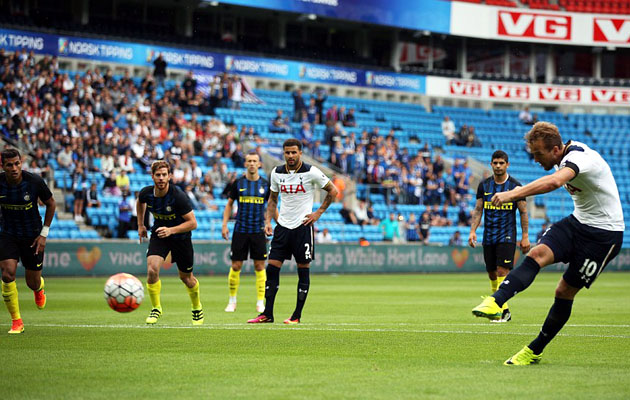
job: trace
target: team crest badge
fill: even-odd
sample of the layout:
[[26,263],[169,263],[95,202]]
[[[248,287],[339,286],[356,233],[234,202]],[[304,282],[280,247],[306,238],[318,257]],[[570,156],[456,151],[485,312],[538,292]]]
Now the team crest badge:
[[260,194],[264,194],[265,190],[264,188],[260,188],[259,191]]
[[167,212],[171,212],[172,208],[169,206],[167,206],[166,209]]
[[24,196],[24,200],[27,201],[31,200],[30,199],[30,196],[27,192]]

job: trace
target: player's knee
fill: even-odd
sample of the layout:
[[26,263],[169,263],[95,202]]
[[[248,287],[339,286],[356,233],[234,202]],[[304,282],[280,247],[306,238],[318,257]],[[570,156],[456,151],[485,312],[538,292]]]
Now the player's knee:
[[550,251],[548,247],[541,245],[537,245],[526,255],[531,258],[538,263],[541,267],[546,265],[550,263],[549,259],[551,256],[551,263],[553,260],[553,253],[548,254]]
[[159,266],[149,262],[147,270],[147,275],[149,279],[154,281],[158,279],[159,277]]
[[3,270],[2,273],[2,281],[6,283],[12,282],[15,281],[15,272],[12,272],[7,270]]
[[39,278],[37,279],[26,279],[26,283],[29,288],[30,289],[34,291],[38,290],[40,288],[41,284],[41,280]]
[[497,271],[497,276],[502,277],[504,277],[508,275],[510,271],[510,269],[501,267],[498,267],[496,273]]
[[555,291],[555,296],[556,298],[567,299],[573,299],[576,293],[568,288],[564,287],[558,286]]
[[242,264],[237,264],[233,263],[231,267],[232,270],[236,272],[239,272],[242,268]]
[[197,281],[195,277],[190,274],[191,275],[180,275],[180,279],[186,286],[190,288],[194,287]]
[[557,298],[573,300],[579,289],[569,285],[563,280],[562,279],[556,288],[555,293],[555,297]]

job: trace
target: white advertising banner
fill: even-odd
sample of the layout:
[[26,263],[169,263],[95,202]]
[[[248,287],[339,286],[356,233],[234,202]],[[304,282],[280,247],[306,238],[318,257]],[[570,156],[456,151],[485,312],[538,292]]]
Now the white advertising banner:
[[452,2],[450,34],[460,36],[490,39],[511,40],[515,41],[565,44],[587,46],[603,46],[630,47],[630,16],[601,14],[560,12],[519,8],[507,8],[477,5],[460,2]]
[[493,101],[499,101],[523,103],[557,103],[592,105],[630,106],[630,89],[614,88],[536,84],[506,82],[484,81],[427,76],[426,81],[426,95],[440,97],[452,97]]

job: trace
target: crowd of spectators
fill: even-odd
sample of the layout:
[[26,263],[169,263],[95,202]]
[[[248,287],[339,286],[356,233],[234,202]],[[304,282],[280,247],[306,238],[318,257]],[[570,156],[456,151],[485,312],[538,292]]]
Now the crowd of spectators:
[[[227,125],[218,118],[200,119],[198,114],[212,114],[216,107],[240,108],[244,91],[240,77],[220,73],[210,82],[207,94],[202,94],[192,73],[173,86],[165,85],[166,63],[158,55],[154,71],[138,81],[126,74],[115,77],[110,70],[91,69],[82,74],[70,74],[60,70],[56,57],[46,56],[38,58],[24,50],[9,54],[0,48],[0,134],[32,156],[27,169],[53,181],[54,170],[62,171],[71,178],[71,187],[67,188],[74,198],[72,212],[78,222],[84,219],[86,207],[100,207],[100,196],[124,196],[132,202],[131,183],[137,173],[145,172],[153,160],[165,159],[173,166],[173,183],[185,190],[196,209],[216,209],[214,198],[217,188],[223,189],[236,177],[220,159],[229,157],[237,168],[243,166],[243,140],[263,142],[253,127]],[[448,206],[461,206],[459,222],[465,224],[467,211],[465,206],[471,172],[464,160],[456,160],[452,168],[446,168],[440,154],[434,155],[427,144],[415,154],[409,154],[408,149],[400,149],[395,130],[382,134],[378,128],[362,129],[360,135],[345,129],[358,127],[354,109],[333,105],[324,110],[327,94],[323,91],[314,92],[305,102],[303,93],[298,89],[295,94],[293,121],[301,123],[301,130],[291,133],[304,143],[306,151],[317,157],[321,142],[313,140],[312,127],[325,124],[325,142],[331,149],[329,162],[357,182],[369,185],[368,194],[384,194],[391,204],[425,204],[427,211],[406,221],[399,216],[394,218],[398,227],[394,236],[404,240],[428,242],[429,226],[443,226],[455,223],[445,215]],[[383,223],[374,217],[373,209],[366,197],[344,215],[348,223],[377,225]],[[290,119],[279,110],[270,130],[290,132]],[[97,187],[94,174],[102,174],[103,187]],[[208,170],[204,174],[196,156],[200,156]],[[123,219],[127,218],[127,208],[122,204]],[[383,226],[387,237],[392,229]]]
[[[0,48],[0,135],[12,142],[33,157],[26,169],[41,174],[52,183],[54,168],[70,176],[72,184],[69,190],[75,197],[73,213],[78,221],[83,219],[85,206],[99,206],[97,190],[105,196],[126,194],[130,196],[130,176],[148,168],[153,160],[164,159],[173,164],[173,182],[184,188],[197,208],[213,208],[214,188],[222,188],[234,178],[220,160],[223,156],[232,159],[235,166],[242,166],[244,158],[241,141],[245,139],[261,141],[253,128],[237,130],[236,126],[229,126],[214,117],[202,124],[196,113],[202,108],[192,105],[191,99],[209,105],[238,107],[238,99],[230,100],[232,93],[226,82],[237,79],[220,73],[215,80],[222,90],[214,90],[211,84],[209,95],[205,97],[198,91],[192,73],[188,74],[182,84],[176,84],[170,89],[165,87],[150,73],[139,82],[133,82],[128,73],[116,78],[110,70],[90,69],[84,75],[63,73],[59,68],[56,57],[46,56],[39,59],[24,50],[10,54]],[[213,168],[204,175],[192,156],[202,156],[205,164]],[[90,173],[102,174],[105,183],[102,188],[95,187],[96,180],[88,177]]]
[[447,116],[445,116],[441,124],[442,133],[445,138],[447,145],[452,145],[470,147],[481,147],[481,143],[475,132],[475,126],[463,124],[457,132],[454,122]]

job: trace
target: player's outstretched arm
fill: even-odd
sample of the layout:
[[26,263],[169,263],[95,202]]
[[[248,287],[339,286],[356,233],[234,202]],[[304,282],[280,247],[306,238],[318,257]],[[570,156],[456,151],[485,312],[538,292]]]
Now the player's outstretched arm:
[[526,200],[522,200],[517,203],[518,208],[521,222],[522,238],[521,237],[520,247],[523,254],[525,254],[529,252],[531,245],[529,240],[528,227],[528,219],[527,204]]
[[169,236],[175,234],[185,233],[193,230],[197,228],[197,221],[193,211],[191,211],[186,214],[182,215],[184,222],[180,224],[173,227],[160,227],[155,231],[159,238],[164,238]]
[[540,178],[524,186],[520,186],[512,190],[504,192],[496,193],[492,198],[492,204],[498,207],[507,202],[511,202],[517,199],[524,198],[539,194],[547,193],[560,188],[576,176],[576,173],[570,168],[563,167],[554,173]]
[[330,181],[322,188],[327,191],[327,194],[321,205],[319,209],[314,212],[310,214],[306,215],[303,225],[309,225],[317,221],[330,205],[338,195],[338,191],[336,187]]
[[147,229],[144,225],[145,216],[146,208],[146,204],[138,200],[136,203],[137,218],[138,230],[139,241],[141,242],[143,238],[147,238]]
[[471,227],[469,235],[468,242],[469,246],[475,248],[477,243],[477,239],[476,230],[480,224],[481,218],[483,214],[483,200],[484,199],[480,198],[476,200],[476,204],[474,210],[472,211],[471,222]]
[[227,226],[227,224],[232,214],[233,202],[235,201],[231,198],[229,198],[226,205],[223,215],[222,228],[222,236],[225,240],[229,240],[229,230]]
[[268,199],[267,206],[265,216],[265,234],[269,236],[273,235],[273,230],[271,224],[271,219],[274,218],[277,220],[278,211],[277,210],[278,196],[278,192],[270,191],[269,201]]

